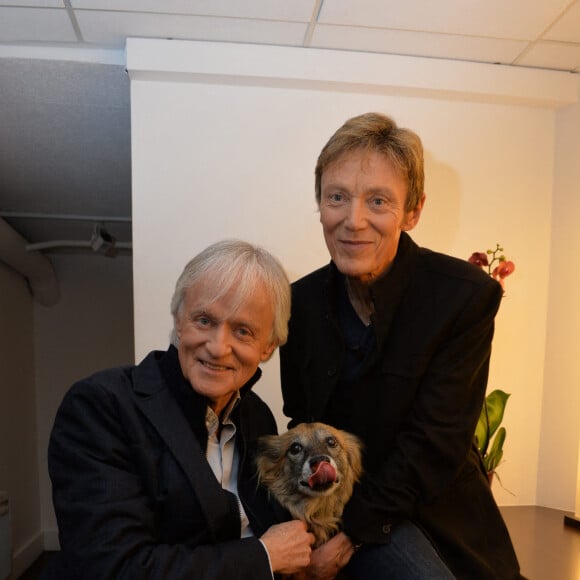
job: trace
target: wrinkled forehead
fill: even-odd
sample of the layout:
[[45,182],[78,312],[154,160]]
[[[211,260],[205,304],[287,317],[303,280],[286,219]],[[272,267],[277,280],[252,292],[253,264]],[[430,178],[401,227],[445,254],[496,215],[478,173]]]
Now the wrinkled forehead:
[[228,314],[234,314],[244,303],[247,298],[247,292],[240,283],[239,276],[235,276],[227,278],[209,273],[202,278],[194,282],[185,290],[184,297],[184,302],[191,305],[195,303],[198,308],[209,308],[218,301],[223,302],[227,297],[228,310]]
[[390,150],[385,151],[375,146],[369,145],[347,150],[342,152],[333,159],[328,162],[322,173],[322,177],[324,180],[325,173],[330,170],[333,171],[340,168],[350,162],[355,161],[360,164],[360,171],[367,171],[373,163],[383,163],[389,166],[397,175],[406,180],[407,176],[399,158]]

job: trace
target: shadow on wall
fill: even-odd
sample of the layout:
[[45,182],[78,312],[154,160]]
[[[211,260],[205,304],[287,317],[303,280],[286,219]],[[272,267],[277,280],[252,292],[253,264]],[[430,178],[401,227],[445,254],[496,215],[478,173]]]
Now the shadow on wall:
[[[425,246],[437,251],[448,252],[455,244],[460,222],[461,196],[461,191],[458,173],[451,166],[437,161],[431,153],[425,150],[425,183],[426,203],[418,225],[411,233],[412,238],[421,246]],[[445,208],[444,213],[440,208]]]

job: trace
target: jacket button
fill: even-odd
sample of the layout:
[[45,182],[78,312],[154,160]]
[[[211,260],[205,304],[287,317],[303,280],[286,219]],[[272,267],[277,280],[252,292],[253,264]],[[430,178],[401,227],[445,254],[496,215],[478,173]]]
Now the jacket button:
[[335,367],[331,367],[327,369],[327,374],[329,377],[333,377],[336,373],[336,369]]
[[389,534],[391,531],[391,524],[384,524],[382,527],[382,532],[385,534]]

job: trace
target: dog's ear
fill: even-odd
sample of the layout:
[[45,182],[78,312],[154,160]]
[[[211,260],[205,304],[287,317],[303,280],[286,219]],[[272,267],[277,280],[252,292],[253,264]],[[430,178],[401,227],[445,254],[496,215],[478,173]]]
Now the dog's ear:
[[269,488],[276,480],[281,467],[282,447],[281,436],[273,435],[266,435],[258,438],[256,442],[254,457],[258,482]]
[[281,437],[277,435],[267,435],[259,437],[256,443],[256,457],[259,458],[261,457],[266,458],[272,461],[277,461],[281,454]]

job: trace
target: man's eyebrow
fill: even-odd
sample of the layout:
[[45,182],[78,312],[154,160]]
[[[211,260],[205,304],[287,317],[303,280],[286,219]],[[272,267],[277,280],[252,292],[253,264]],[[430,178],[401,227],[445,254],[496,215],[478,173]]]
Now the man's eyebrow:
[[204,316],[210,318],[214,318],[214,317],[210,311],[205,307],[199,307],[192,309],[189,313],[189,317]]
[[365,191],[371,194],[382,194],[391,197],[395,194],[393,190],[391,188],[387,187],[372,187]]
[[238,317],[232,316],[232,322],[236,325],[241,326],[245,326],[251,329],[255,329],[256,327],[255,323],[250,319],[242,318]]
[[323,188],[321,189],[325,189],[329,187],[333,187],[346,188],[345,182],[340,180],[334,179],[332,180],[324,183]]

